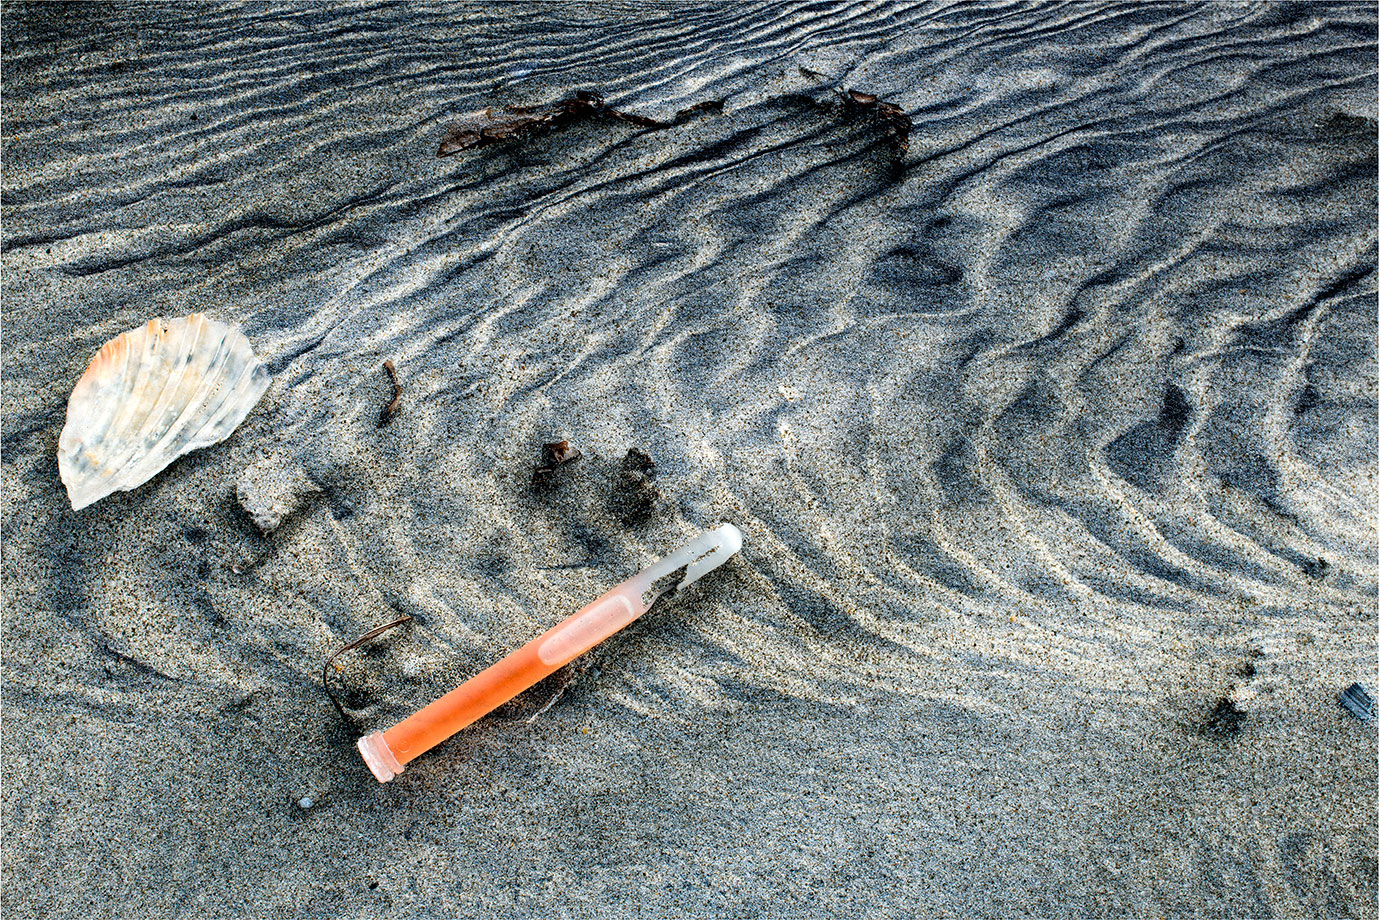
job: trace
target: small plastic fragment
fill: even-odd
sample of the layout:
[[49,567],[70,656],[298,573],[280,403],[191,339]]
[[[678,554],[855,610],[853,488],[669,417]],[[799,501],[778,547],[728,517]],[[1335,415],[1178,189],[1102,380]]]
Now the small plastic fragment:
[[309,795],[298,800],[296,804],[303,810],[308,810],[314,806],[315,802]]
[[1373,723],[1375,718],[1374,707],[1374,700],[1363,686],[1359,683],[1354,683],[1341,692],[1338,698],[1341,706],[1357,718],[1368,724]]

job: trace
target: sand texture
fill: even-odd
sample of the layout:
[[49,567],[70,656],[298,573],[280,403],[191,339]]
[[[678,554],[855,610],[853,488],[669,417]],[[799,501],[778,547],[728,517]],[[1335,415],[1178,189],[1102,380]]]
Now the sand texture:
[[[6,918],[959,917],[1373,918],[1377,907],[1377,733],[1336,703],[1353,680],[1377,687],[1377,15],[1373,4],[368,5],[10,5],[3,8],[3,911]],[[274,379],[233,436],[77,513],[68,504],[55,461],[69,393],[101,343],[152,318],[198,313],[241,326]],[[352,744],[429,701],[703,529],[726,520],[743,529],[744,553],[675,601],[380,786]],[[548,107],[580,91],[601,93],[606,108],[437,153],[452,127],[471,132],[508,106]],[[407,614],[412,622],[337,660],[343,720],[319,685],[323,662],[361,632]],[[544,444],[564,438],[583,454],[532,485]],[[623,464],[630,447],[652,458],[651,475]]]

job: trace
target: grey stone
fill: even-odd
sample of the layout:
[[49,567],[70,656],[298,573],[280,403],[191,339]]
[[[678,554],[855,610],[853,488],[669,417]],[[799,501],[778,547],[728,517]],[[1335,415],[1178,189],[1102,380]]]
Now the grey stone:
[[299,509],[311,495],[320,491],[308,478],[300,466],[274,458],[268,458],[255,462],[245,469],[237,482],[236,489],[237,500],[256,526],[265,536],[280,528],[285,520]]

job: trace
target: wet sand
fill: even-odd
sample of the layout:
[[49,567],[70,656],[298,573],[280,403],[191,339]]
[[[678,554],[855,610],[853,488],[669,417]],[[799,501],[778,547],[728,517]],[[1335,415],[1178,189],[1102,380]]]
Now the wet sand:
[[[1363,5],[975,7],[537,6],[163,7],[5,6],[3,253],[4,910],[9,917],[320,916],[1373,917],[1377,906],[1377,734],[1336,704],[1353,680],[1377,688],[1376,11]],[[68,506],[54,457],[69,392],[101,343],[150,318],[199,312],[241,325],[274,376],[268,394],[232,437],[78,513]],[[743,529],[742,557],[595,652],[554,706],[545,684],[378,785],[352,744],[449,689],[692,535],[723,520]],[[598,119],[439,158],[448,127],[487,107],[544,105],[591,90],[619,109],[662,120],[707,99],[724,105],[666,129]],[[303,484],[280,527],[265,537],[237,501],[236,484],[255,463]],[[319,686],[323,662],[354,636],[406,613],[413,623],[339,659],[343,721]],[[908,144],[841,100],[847,89],[878,96],[914,121]],[[656,502],[630,507],[620,460],[634,446],[655,460]],[[534,492],[543,443],[565,438],[584,453]],[[400,409],[378,425],[393,392],[383,361],[398,368]]]

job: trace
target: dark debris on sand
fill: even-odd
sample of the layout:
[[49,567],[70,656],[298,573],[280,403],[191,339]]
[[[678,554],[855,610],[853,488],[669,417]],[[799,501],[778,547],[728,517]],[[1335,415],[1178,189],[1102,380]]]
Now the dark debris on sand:
[[911,120],[899,106],[882,100],[875,95],[854,90],[848,90],[842,94],[842,116],[846,122],[863,118],[872,118],[883,128],[897,154],[905,154],[909,147],[909,136],[913,125]]
[[[362,646],[386,632],[396,627],[414,621],[412,616],[406,614],[370,630],[337,650],[323,664],[321,675],[322,688],[343,720],[349,722],[350,718],[347,709],[331,686],[329,678],[332,665],[339,656]],[[358,702],[357,693],[349,693],[347,697],[352,704]]]
[[568,438],[561,441],[543,444],[543,461],[534,468],[531,481],[532,489],[543,490],[553,485],[555,472],[560,466],[578,459],[581,455],[579,449],[572,446]]
[[665,129],[677,125],[702,112],[720,110],[724,103],[720,100],[705,101],[678,112],[671,120],[665,121],[623,111],[610,106],[599,93],[580,90],[571,96],[546,106],[490,108],[469,116],[452,126],[441,143],[437,155],[443,157],[468,149],[485,147],[511,140],[524,140],[550,130],[562,128],[581,121],[623,122],[650,129]]
[[[554,129],[563,128],[579,122],[621,122],[655,130],[676,126],[699,114],[722,111],[724,100],[706,100],[679,111],[669,120],[662,120],[617,109],[609,105],[599,93],[579,91],[566,98],[543,106],[488,108],[470,115],[451,126],[439,147],[437,155],[443,157],[512,140],[525,140]],[[871,120],[881,127],[897,156],[907,153],[913,123],[901,107],[870,93],[851,89],[838,92],[839,104],[813,102],[845,122]]]
[[384,360],[383,367],[390,379],[393,390],[391,400],[382,408],[378,422],[378,427],[382,427],[388,423],[400,408],[402,388],[395,366],[391,360]]
[[1315,127],[1320,137],[1333,140],[1356,138],[1367,138],[1373,140],[1377,137],[1377,120],[1370,118],[1338,111],[1334,112],[1315,123]]

